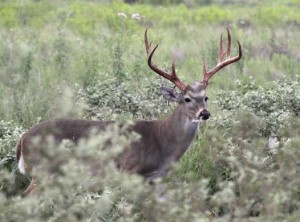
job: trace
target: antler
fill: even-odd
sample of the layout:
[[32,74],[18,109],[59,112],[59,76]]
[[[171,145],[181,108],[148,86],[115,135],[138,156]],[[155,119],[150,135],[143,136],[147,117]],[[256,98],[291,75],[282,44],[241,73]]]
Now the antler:
[[155,51],[158,47],[159,44],[157,44],[152,50],[151,46],[152,42],[151,41],[149,45],[147,34],[148,29],[146,29],[145,32],[144,38],[146,51],[147,55],[148,59],[147,57],[148,66],[155,72],[161,76],[169,80],[177,86],[180,90],[184,91],[186,87],[187,86],[178,79],[175,69],[175,57],[173,54],[172,63],[172,73],[168,73],[160,69],[155,65],[152,62],[152,58]]
[[[206,88],[208,84],[208,80],[216,73],[221,69],[228,65],[237,61],[241,59],[242,55],[242,49],[239,41],[237,41],[238,45],[238,48],[239,52],[237,56],[231,58],[230,56],[231,40],[230,32],[228,28],[226,29],[228,38],[227,45],[227,49],[225,53],[223,50],[223,46],[222,33],[220,39],[220,44],[218,54],[218,62],[216,66],[214,68],[207,72],[206,69],[205,62],[203,61],[202,79],[201,86],[202,84],[202,89],[204,89]],[[226,55],[226,59],[223,61],[222,62],[224,55]]]

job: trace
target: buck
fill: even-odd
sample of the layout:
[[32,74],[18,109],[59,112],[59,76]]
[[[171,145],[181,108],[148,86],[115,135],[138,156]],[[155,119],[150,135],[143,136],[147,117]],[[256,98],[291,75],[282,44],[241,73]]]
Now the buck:
[[[153,64],[152,58],[158,46],[158,43],[153,49],[147,38],[147,28],[144,37],[148,65],[154,72],[173,83],[181,92],[177,92],[174,88],[161,87],[160,92],[166,100],[178,103],[173,112],[169,117],[159,120],[139,120],[134,122],[132,129],[141,136],[139,141],[132,143],[129,149],[125,149],[116,160],[116,164],[119,169],[131,173],[139,174],[146,178],[152,178],[164,176],[170,163],[176,162],[185,152],[189,147],[198,128],[200,122],[209,119],[210,114],[207,108],[207,99],[206,90],[210,78],[222,68],[241,59],[242,55],[241,45],[238,40],[238,55],[234,57],[230,57],[231,39],[229,30],[227,28],[227,50],[223,51],[223,42],[221,33],[218,55],[218,61],[216,66],[207,72],[205,64],[203,60],[202,79],[200,82],[196,81],[191,85],[186,85],[178,78],[175,68],[175,57],[173,57],[171,73],[164,71]],[[87,137],[92,128],[103,129],[108,125],[113,123],[113,121],[98,121],[74,119],[58,119],[43,122],[34,126],[25,133],[21,138],[17,146],[17,155],[18,167],[21,173],[26,174],[30,176],[34,164],[28,161],[29,150],[31,146],[32,137],[52,134],[56,141],[60,142],[64,139],[68,139],[76,142],[82,138]],[[35,187],[35,178],[32,178],[31,183],[23,194],[28,195]]]

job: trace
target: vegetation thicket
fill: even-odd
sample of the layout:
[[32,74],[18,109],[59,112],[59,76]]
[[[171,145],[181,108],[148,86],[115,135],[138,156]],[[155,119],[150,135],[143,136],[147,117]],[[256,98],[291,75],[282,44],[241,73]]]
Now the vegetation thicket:
[[[299,51],[300,27],[300,0],[239,2],[235,1],[155,1],[145,0],[131,5],[118,1],[16,1],[1,0],[0,5],[0,221],[215,221],[296,221],[300,216],[300,119]],[[138,139],[137,135],[127,134],[126,128],[134,119],[158,119],[168,115],[174,107],[160,98],[158,90],[161,85],[171,85],[151,71],[147,66],[143,40],[144,29],[149,28],[148,35],[160,44],[153,61],[161,67],[169,69],[173,52],[176,58],[178,75],[185,82],[190,83],[201,78],[201,59],[205,60],[208,68],[215,66],[219,37],[226,27],[230,28],[232,35],[232,55],[237,53],[237,39],[241,42],[243,50],[242,60],[217,74],[208,89],[209,107],[212,117],[200,127],[199,134],[180,162],[172,166],[167,176],[156,180],[151,185],[138,176],[118,171],[111,160],[129,143]],[[69,140],[56,147],[50,140],[48,144],[37,144],[44,151],[36,154],[41,159],[41,163],[34,173],[39,179],[36,194],[23,199],[19,196],[30,180],[17,171],[15,156],[15,147],[21,135],[33,125],[44,120],[62,117],[113,120],[129,123],[124,126],[112,125],[99,135],[95,131],[90,137],[76,145]],[[89,167],[96,167],[100,170],[93,177],[89,173]],[[83,159],[90,164],[77,164]]]

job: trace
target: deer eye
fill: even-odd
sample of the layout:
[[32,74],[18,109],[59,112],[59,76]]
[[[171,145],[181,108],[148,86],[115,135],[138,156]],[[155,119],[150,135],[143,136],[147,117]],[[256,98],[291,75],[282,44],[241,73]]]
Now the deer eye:
[[205,97],[205,102],[207,102],[209,98],[207,97]]
[[183,100],[187,103],[191,102],[191,99],[187,97]]

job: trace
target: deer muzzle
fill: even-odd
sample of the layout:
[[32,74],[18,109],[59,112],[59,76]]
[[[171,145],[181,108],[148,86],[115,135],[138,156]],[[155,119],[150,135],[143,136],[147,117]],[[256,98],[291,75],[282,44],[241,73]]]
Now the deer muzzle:
[[199,119],[205,120],[209,119],[210,115],[210,112],[207,110],[205,109],[201,111],[199,115]]

